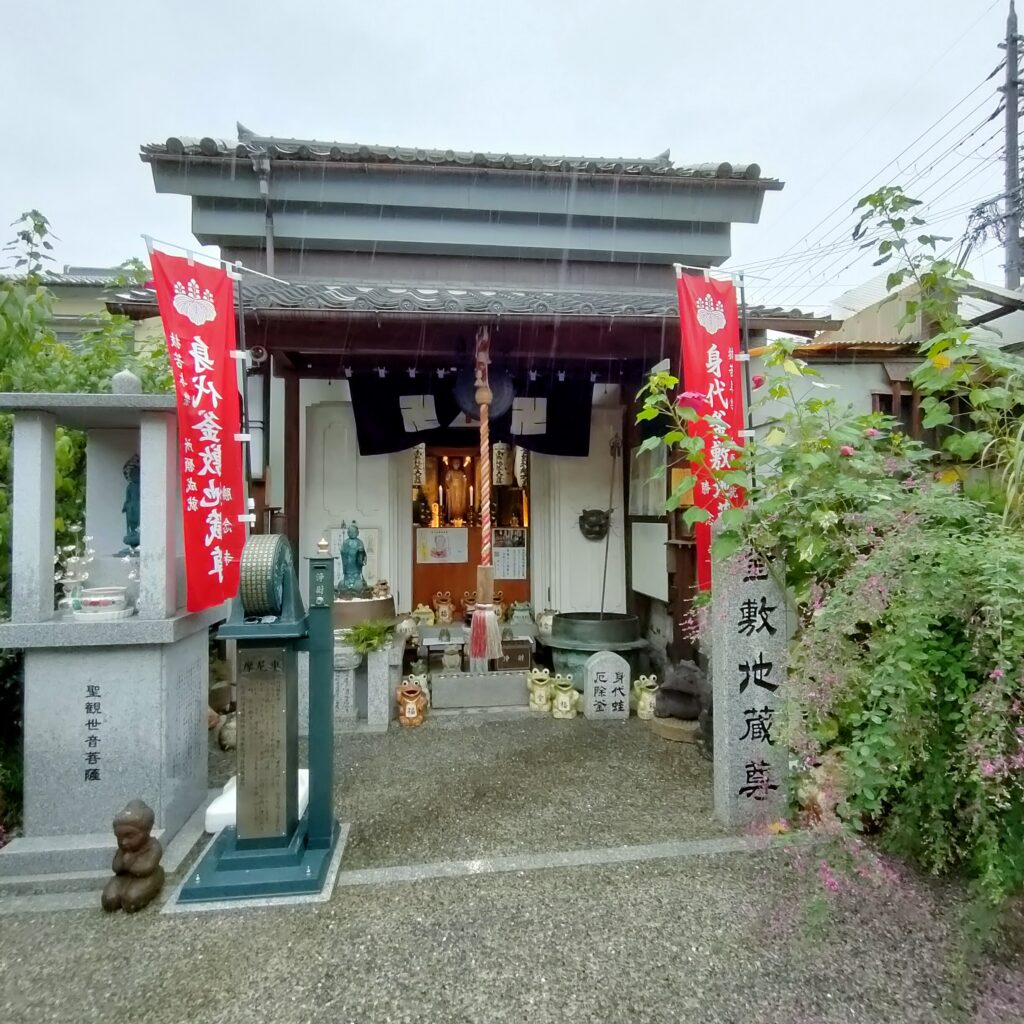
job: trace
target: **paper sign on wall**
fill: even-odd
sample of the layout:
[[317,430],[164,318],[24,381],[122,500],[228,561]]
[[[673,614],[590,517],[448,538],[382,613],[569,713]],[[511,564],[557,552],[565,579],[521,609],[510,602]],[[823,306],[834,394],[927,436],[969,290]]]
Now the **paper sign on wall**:
[[464,528],[418,528],[416,532],[417,564],[451,564],[468,562],[468,530]]

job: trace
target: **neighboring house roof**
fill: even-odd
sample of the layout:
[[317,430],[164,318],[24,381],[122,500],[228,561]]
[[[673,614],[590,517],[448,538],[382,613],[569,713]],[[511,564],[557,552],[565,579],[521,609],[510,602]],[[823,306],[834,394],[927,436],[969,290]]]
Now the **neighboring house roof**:
[[653,158],[561,156],[433,149],[259,136],[238,124],[238,142],[223,139],[171,136],[165,142],[141,145],[141,154],[144,161],[166,157],[199,156],[211,158],[265,156],[272,160],[362,163],[486,168],[506,170],[625,175],[643,175],[713,181],[718,180],[746,181],[768,190],[782,189],[782,183],[775,179],[762,178],[759,164],[718,162],[676,166],[671,162],[669,150]]
[[[358,313],[413,315],[426,312],[446,315],[611,318],[615,317],[659,319],[679,316],[675,293],[536,290],[503,287],[487,288],[462,288],[454,286],[416,287],[387,284],[342,284],[326,281],[307,281],[287,284],[263,279],[245,278],[242,288],[242,302],[252,311],[314,310]],[[752,305],[749,310],[750,320],[790,320],[820,330],[837,326],[837,322],[795,309]],[[136,287],[107,304],[120,310],[155,304],[154,292]]]
[[[40,283],[48,287],[82,287],[104,289],[111,288],[124,273],[120,268],[102,268],[70,266],[66,265],[63,271],[44,270],[39,276]],[[18,280],[25,275],[5,273],[0,275],[0,280]]]

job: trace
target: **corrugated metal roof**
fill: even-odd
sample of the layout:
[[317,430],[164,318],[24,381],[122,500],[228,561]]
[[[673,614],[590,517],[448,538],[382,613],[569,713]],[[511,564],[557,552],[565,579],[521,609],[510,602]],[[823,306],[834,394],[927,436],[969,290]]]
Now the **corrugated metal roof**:
[[714,162],[676,166],[671,162],[669,149],[653,158],[563,156],[451,150],[282,138],[258,135],[238,125],[238,141],[203,137],[170,136],[165,142],[141,145],[141,156],[144,161],[167,157],[248,158],[264,156],[274,160],[477,168],[518,171],[629,175],[644,175],[709,182],[718,181],[745,182],[770,190],[783,188],[779,180],[762,178],[760,166],[755,163]]

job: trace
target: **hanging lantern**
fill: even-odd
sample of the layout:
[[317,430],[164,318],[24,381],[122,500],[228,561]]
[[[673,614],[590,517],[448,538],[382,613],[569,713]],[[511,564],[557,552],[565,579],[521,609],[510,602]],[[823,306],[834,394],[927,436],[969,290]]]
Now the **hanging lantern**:
[[510,486],[513,482],[513,466],[511,445],[503,442],[496,442],[491,447],[493,476],[492,477],[493,484],[497,486]]
[[522,489],[526,489],[528,482],[528,472],[529,462],[528,451],[521,446],[517,446],[514,451],[513,461],[514,469],[514,478],[518,486]]
[[426,445],[422,443],[415,446],[413,450],[413,478],[412,482],[414,487],[424,487],[426,480]]

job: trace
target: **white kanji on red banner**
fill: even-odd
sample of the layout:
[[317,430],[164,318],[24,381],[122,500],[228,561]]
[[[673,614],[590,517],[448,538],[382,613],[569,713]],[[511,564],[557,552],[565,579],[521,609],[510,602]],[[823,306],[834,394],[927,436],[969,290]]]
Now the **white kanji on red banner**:
[[697,553],[698,588],[707,589],[711,584],[710,553],[711,525],[724,510],[744,502],[743,490],[713,481],[712,473],[728,470],[742,441],[743,417],[743,396],[736,370],[736,358],[740,351],[739,320],[735,289],[730,281],[707,279],[702,275],[681,274],[678,281],[678,290],[682,338],[682,368],[683,388],[686,392],[704,396],[706,407],[703,412],[714,419],[712,423],[701,421],[689,424],[691,435],[704,437],[704,464],[692,464],[698,484],[694,492],[694,504],[708,511],[711,517],[708,522],[694,524]]
[[179,419],[181,482],[187,585],[187,610],[200,611],[236,596],[238,589],[238,568],[246,530],[233,528],[244,513],[243,461],[240,443],[234,439],[240,431],[240,411],[235,362],[231,355],[235,348],[233,283],[224,270],[154,251],[152,258],[154,281],[176,385]]

